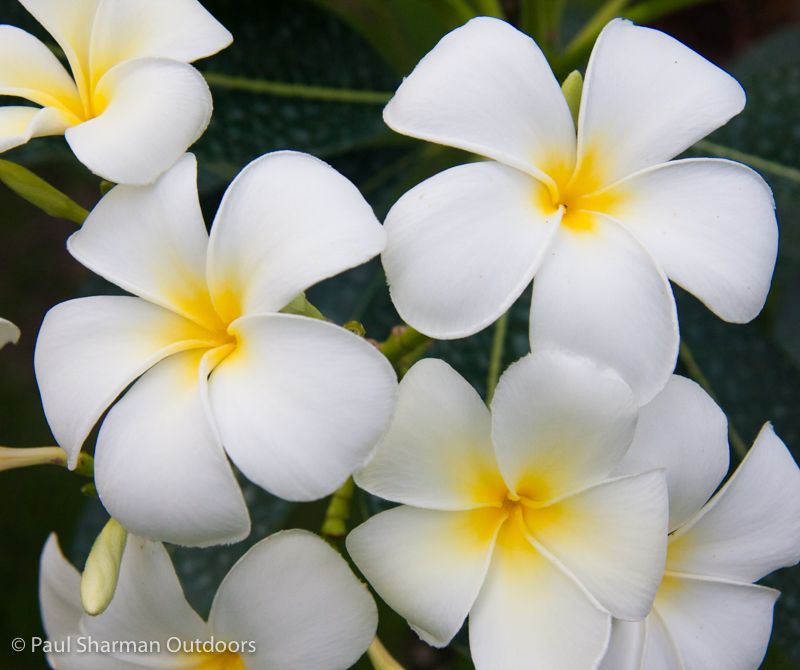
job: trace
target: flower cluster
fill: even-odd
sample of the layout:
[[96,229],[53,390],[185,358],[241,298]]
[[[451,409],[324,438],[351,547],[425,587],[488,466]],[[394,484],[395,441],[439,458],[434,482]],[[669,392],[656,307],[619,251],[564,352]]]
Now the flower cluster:
[[[48,47],[15,26],[0,26],[0,94],[22,97],[42,107],[0,107],[0,151],[42,135],[63,134],[80,161],[113,185],[66,244],[74,259],[127,294],[78,298],[51,308],[38,335],[34,365],[44,410],[59,447],[7,451],[8,468],[46,461],[87,469],[83,445],[98,423],[92,482],[113,522],[95,544],[82,579],[50,537],[41,556],[40,599],[51,668],[118,670],[153,667],[236,670],[350,667],[371,645],[378,624],[375,601],[335,550],[308,531],[283,531],[257,543],[225,577],[205,623],[187,604],[163,542],[199,547],[242,541],[250,534],[250,517],[236,474],[289,501],[315,501],[350,485],[400,505],[369,518],[345,538],[349,556],[377,593],[431,646],[447,646],[468,619],[471,654],[477,669],[622,670],[756,669],[765,655],[777,592],[754,582],[800,560],[800,468],[768,424],[738,469],[718,490],[730,466],[726,417],[708,394],[692,381],[673,375],[680,339],[671,279],[728,322],[748,322],[765,304],[777,254],[778,232],[771,191],[759,175],[738,162],[674,158],[744,108],[744,91],[730,76],[666,34],[614,19],[598,37],[582,85],[565,95],[537,43],[502,20],[480,17],[446,35],[405,80],[383,112],[387,125],[401,133],[489,158],[446,170],[411,189],[391,208],[383,227],[357,188],[322,160],[290,150],[268,154],[248,164],[230,184],[208,231],[199,205],[196,158],[186,151],[207,126],[213,106],[204,78],[189,63],[227,47],[232,37],[196,0],[20,0],[60,44],[72,76]],[[464,338],[499,320],[534,279],[529,330],[531,352],[506,369],[488,405],[448,363],[419,360],[400,382],[385,349],[325,319],[305,298],[307,288],[380,255],[396,309],[409,326],[430,339]],[[0,318],[0,347],[20,337],[15,325]]]

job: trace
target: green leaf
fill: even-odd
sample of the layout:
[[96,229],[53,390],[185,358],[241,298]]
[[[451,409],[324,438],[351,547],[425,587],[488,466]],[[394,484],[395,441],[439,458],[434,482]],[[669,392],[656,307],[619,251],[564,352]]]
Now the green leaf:
[[50,215],[70,220],[80,225],[86,218],[89,212],[77,204],[64,194],[26,168],[6,160],[0,160],[0,180],[9,188],[26,200]]

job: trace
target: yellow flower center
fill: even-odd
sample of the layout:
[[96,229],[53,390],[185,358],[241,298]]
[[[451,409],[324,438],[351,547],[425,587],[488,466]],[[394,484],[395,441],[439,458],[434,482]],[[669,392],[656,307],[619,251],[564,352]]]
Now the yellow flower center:
[[208,654],[207,659],[193,670],[246,670],[240,655],[237,653],[226,651],[227,652]]

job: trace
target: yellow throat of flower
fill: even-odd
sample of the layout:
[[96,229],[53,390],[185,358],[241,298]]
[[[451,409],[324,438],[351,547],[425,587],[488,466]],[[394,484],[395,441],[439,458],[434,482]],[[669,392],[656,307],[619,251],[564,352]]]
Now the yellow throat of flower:
[[221,653],[215,653],[207,655],[207,660],[205,660],[193,670],[246,670],[240,655],[230,651],[226,651]]

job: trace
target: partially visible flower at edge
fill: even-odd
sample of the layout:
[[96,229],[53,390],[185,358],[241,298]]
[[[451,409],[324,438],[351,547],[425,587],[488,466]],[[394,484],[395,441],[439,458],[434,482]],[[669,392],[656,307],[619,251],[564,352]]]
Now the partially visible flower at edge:
[[6,319],[0,318],[0,348],[4,347],[7,343],[16,344],[18,341],[21,333],[18,327],[14,324]]
[[290,500],[314,500],[331,493],[368,460],[392,418],[397,394],[397,378],[387,359],[367,341],[330,322],[278,312],[311,285],[370,259],[382,251],[386,234],[354,184],[320,160],[298,152],[276,152],[255,160],[229,185],[208,236],[198,202],[195,156],[188,154],[151,186],[116,186],[97,205],[84,224],[68,241],[69,252],[89,269],[138,297],[100,296],[76,299],[56,306],[46,315],[36,344],[35,369],[46,417],[73,468],[84,441],[104,412],[133,381],[131,388],[112,406],[102,423],[95,450],[95,484],[105,508],[125,529],[141,537],[198,546],[242,540],[250,531],[248,511],[227,458],[249,479],[274,494]]
[[773,610],[779,591],[752,584],[775,570],[797,564],[800,559],[800,469],[769,423],[765,425],[742,463],[722,488],[706,503],[730,467],[726,417],[714,402],[696,383],[674,376],[663,392],[641,410],[638,431],[632,447],[614,474],[623,475],[659,467],[666,468],[670,505],[670,533],[665,575],[650,615],[642,622],[614,622],[610,646],[600,670],[659,670],[663,668],[723,668],[727,670],[757,670],[765,656],[772,628]]
[[476,669],[543,668],[554,670],[596,667],[606,650],[611,630],[611,615],[637,621],[648,614],[663,572],[666,551],[668,506],[663,470],[615,478],[609,476],[632,444],[638,408],[630,388],[613,370],[600,368],[587,359],[559,352],[538,352],[511,365],[499,381],[490,413],[474,389],[445,362],[422,359],[403,377],[396,418],[370,464],[355,474],[357,484],[371,493],[403,505],[374,516],[349,534],[345,543],[354,562],[380,596],[407,621],[423,640],[438,647],[448,644],[469,614],[470,649]]
[[[188,604],[164,545],[129,535],[114,599],[105,612],[97,617],[86,616],[81,607],[78,572],[61,554],[55,534],[50,536],[43,550],[40,571],[40,603],[45,632],[55,650],[47,654],[48,663],[56,670],[136,670],[147,667],[206,670],[294,670],[301,667],[337,670],[348,668],[366,651],[374,637],[377,625],[377,608],[366,586],[356,578],[340,555],[318,537],[307,531],[293,530],[277,533],[256,544],[235,564],[218,589],[206,624]],[[102,650],[117,642],[107,654]]]
[[503,314],[535,277],[530,314],[531,349],[565,348],[615,368],[645,404],[668,383],[679,349],[678,319],[669,279],[694,294],[722,319],[745,323],[756,316],[765,302],[777,254],[778,232],[771,190],[759,175],[740,163],[713,159],[670,160],[744,109],[745,93],[732,77],[668,35],[621,20],[610,21],[598,38],[586,70],[577,128],[564,95],[535,41],[501,20],[479,17],[445,36],[404,81],[383,112],[386,123],[399,133],[469,151],[493,160],[453,167],[414,187],[395,204],[386,218],[387,246],[382,256],[393,301],[403,319],[417,330],[440,340],[467,336],[487,326]]
[[212,114],[212,97],[202,75],[188,63],[211,55],[230,45],[233,36],[196,0],[138,0],[134,2],[116,2],[109,0],[20,0],[21,4],[43,25],[63,50],[72,71],[72,77],[47,46],[32,35],[14,26],[0,25],[0,95],[21,97],[41,106],[0,106],[0,152],[25,143],[34,137],[64,134],[76,157],[97,175],[116,183],[149,183],[171,166],[204,131]]

